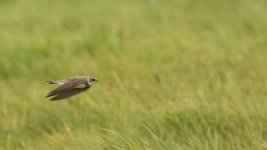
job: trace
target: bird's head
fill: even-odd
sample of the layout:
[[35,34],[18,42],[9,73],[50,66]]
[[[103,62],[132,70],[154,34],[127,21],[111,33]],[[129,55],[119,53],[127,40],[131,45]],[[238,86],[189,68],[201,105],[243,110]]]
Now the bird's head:
[[91,85],[96,82],[98,82],[98,80],[97,79],[93,77],[89,77],[89,80],[88,81],[90,85]]

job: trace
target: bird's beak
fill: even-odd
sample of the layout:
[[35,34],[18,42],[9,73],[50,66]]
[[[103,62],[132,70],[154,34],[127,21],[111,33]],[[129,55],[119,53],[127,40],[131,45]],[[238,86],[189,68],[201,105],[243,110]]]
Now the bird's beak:
[[96,79],[95,82],[99,82],[100,81]]

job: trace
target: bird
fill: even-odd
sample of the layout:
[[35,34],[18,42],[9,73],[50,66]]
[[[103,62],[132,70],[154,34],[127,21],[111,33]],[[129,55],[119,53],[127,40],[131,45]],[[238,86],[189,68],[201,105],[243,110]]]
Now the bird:
[[78,76],[74,77],[68,78],[64,80],[59,80],[45,81],[48,82],[50,84],[58,84],[59,86],[51,91],[46,95],[46,98],[50,97],[51,99],[49,100],[53,101],[60,100],[68,98],[85,91],[89,89],[95,82],[99,82],[98,81],[95,77],[85,76]]

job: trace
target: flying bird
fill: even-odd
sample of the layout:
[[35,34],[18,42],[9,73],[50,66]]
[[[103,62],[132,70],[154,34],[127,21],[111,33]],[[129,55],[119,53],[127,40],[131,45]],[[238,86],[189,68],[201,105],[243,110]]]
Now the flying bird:
[[75,77],[69,78],[65,80],[50,81],[46,81],[50,84],[57,84],[60,86],[51,91],[45,96],[47,97],[52,97],[50,100],[52,101],[59,100],[63,99],[68,98],[75,95],[85,91],[89,89],[95,82],[99,82],[98,81],[96,78],[88,76],[79,76]]

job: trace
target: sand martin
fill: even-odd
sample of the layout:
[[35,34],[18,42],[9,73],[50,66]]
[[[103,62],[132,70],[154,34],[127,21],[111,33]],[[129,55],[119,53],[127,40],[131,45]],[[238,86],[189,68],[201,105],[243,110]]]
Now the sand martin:
[[50,100],[54,101],[57,100],[65,99],[85,91],[89,89],[95,82],[99,82],[98,81],[96,78],[88,76],[79,76],[75,77],[69,78],[65,80],[50,81],[46,81],[50,84],[57,84],[60,86],[56,88],[48,93],[46,97],[52,97]]

